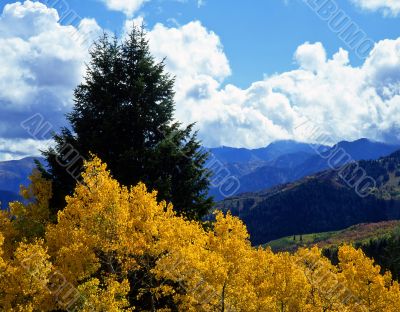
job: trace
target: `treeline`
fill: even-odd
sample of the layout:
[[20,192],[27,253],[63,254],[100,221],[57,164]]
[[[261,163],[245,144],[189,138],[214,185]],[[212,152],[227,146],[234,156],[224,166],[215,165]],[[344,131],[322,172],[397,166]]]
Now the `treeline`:
[[338,264],[334,265],[316,248],[299,250],[295,253],[273,253],[270,249],[252,248],[246,228],[238,218],[217,213],[215,223],[206,225],[198,221],[191,221],[175,213],[172,206],[156,200],[157,194],[148,192],[143,183],[128,188],[118,183],[97,157],[87,163],[82,182],[76,188],[73,195],[66,198],[66,207],[58,213],[56,222],[52,222],[49,201],[52,195],[51,182],[44,180],[37,171],[32,177],[32,184],[21,192],[28,204],[15,202],[10,205],[10,212],[0,212],[0,310],[7,311],[247,311],[400,311],[400,285],[392,279],[390,272],[385,273],[360,251],[348,246],[341,246],[338,251]]
[[218,205],[224,210],[231,210],[234,215],[240,217],[248,227],[254,245],[264,244],[272,240],[291,235],[323,232],[340,230],[356,224],[363,223],[377,222],[399,218],[400,200],[386,200],[374,194],[362,199],[354,190],[344,187],[338,187],[335,180],[313,177],[308,180],[302,181],[298,184],[271,195],[263,197],[256,194],[226,200]]

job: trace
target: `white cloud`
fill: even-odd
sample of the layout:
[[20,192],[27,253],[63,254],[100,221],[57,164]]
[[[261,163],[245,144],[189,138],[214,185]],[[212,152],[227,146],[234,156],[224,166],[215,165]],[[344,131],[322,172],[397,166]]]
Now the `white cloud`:
[[187,123],[197,122],[200,136],[206,146],[222,145],[256,147],[263,146],[277,139],[294,139],[313,142],[311,135],[298,130],[297,126],[307,118],[319,126],[322,131],[331,134],[333,140],[347,139],[352,140],[362,137],[393,142],[400,142],[400,76],[400,39],[379,41],[362,66],[354,67],[349,63],[348,52],[342,49],[329,58],[322,43],[306,43],[298,47],[293,56],[299,69],[270,76],[261,81],[254,82],[247,90],[230,84],[223,86],[223,80],[230,75],[231,71],[220,41],[216,34],[209,31],[199,22],[192,22],[186,25],[169,28],[160,24],[149,30],[150,45],[153,53],[160,59],[166,55],[167,70],[177,76],[176,85],[177,119]]
[[215,33],[208,31],[199,21],[194,21],[177,28],[168,28],[161,24],[156,24],[149,34],[149,38],[152,51],[154,52],[155,56],[160,58],[167,57],[169,66],[174,66],[173,71],[178,76],[190,74],[192,76],[199,76],[203,75],[217,79],[222,80],[231,74],[228,60],[223,52],[223,48],[219,38]]
[[107,6],[110,10],[118,11],[122,12],[128,16],[132,16],[136,11],[140,9],[140,8],[144,3],[148,1],[149,0],[102,0]]
[[[54,125],[54,130],[65,123],[64,114],[71,109],[74,87],[81,81],[84,70],[84,61],[87,57],[88,46],[82,45],[86,39],[93,37],[100,29],[96,22],[90,18],[81,20],[77,29],[73,26],[63,26],[58,23],[59,16],[56,10],[47,7],[40,2],[26,1],[22,3],[18,2],[5,5],[0,17],[0,125],[1,153],[7,153],[7,144],[10,152],[13,148],[10,142],[23,141],[31,137],[20,125],[22,121],[37,113],[42,115]],[[33,151],[20,148],[21,152],[29,152]]]
[[366,10],[373,11],[381,11],[386,15],[397,16],[400,12],[400,1],[396,0],[352,0],[353,4],[354,3],[361,8]]
[[[186,98],[203,99],[208,99],[220,84],[231,72],[228,60],[224,53],[219,37],[215,33],[207,31],[200,23],[196,21],[177,28],[168,28],[161,24],[157,24],[148,35],[153,54],[160,59],[167,57],[168,70],[176,76],[177,81],[176,86],[177,98],[178,102]],[[191,111],[187,111],[185,106],[185,110],[178,110],[178,118],[181,118],[182,113],[187,114],[194,113]],[[180,107],[184,108],[182,104]]]
[[[321,43],[303,43],[294,53],[294,59],[298,66],[296,70],[275,74],[255,82],[245,89],[224,82],[232,73],[219,36],[207,29],[198,20],[181,26],[169,27],[157,23],[148,33],[152,53],[160,60],[166,57],[167,70],[176,76],[176,118],[185,123],[197,122],[201,138],[206,146],[225,145],[255,147],[263,146],[277,139],[295,139],[307,141],[312,139],[296,128],[306,117],[319,125],[335,139],[356,139],[363,137],[400,143],[400,39],[379,41],[362,66],[355,67],[350,64],[347,51],[341,49],[329,57]],[[71,26],[60,26],[57,12],[37,2],[27,1],[6,6],[0,18],[0,106],[0,154],[7,158],[19,156],[18,152],[33,154],[32,140],[19,123],[35,113],[40,113],[56,127],[65,124],[64,113],[71,110],[72,90],[80,81],[84,72],[83,61],[87,56],[87,48],[80,45],[74,38],[73,34],[88,34],[99,28],[95,20],[83,19],[78,29]]]
[[51,140],[46,140],[38,141],[34,139],[8,139],[0,138],[0,161],[15,159],[19,159],[23,158],[27,156],[40,156],[40,150],[43,150],[47,148],[52,144]]
[[307,43],[299,47],[295,53],[295,57],[302,69],[313,71],[321,67],[326,61],[326,53],[322,43],[318,42],[312,45]]

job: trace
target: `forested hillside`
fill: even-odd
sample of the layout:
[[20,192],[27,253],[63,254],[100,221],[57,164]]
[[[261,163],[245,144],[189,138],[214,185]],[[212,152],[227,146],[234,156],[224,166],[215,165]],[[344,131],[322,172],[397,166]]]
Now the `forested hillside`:
[[[331,231],[342,229],[358,223],[375,222],[400,218],[400,153],[396,152],[387,157],[371,161],[363,161],[344,167],[346,170],[341,171],[342,178],[338,170],[331,170],[307,177],[294,183],[286,184],[263,192],[245,194],[223,201],[217,207],[224,211],[231,211],[233,215],[238,216],[245,222],[251,235],[252,242],[256,245],[265,243],[271,240],[290,235]],[[377,183],[362,191],[367,196],[361,196],[355,187],[351,187],[344,181],[356,182],[362,172],[356,168],[363,168],[368,175]]]

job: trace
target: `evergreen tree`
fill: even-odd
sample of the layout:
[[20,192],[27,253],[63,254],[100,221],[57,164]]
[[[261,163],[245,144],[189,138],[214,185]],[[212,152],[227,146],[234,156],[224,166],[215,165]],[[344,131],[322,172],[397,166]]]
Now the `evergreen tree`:
[[156,62],[149,51],[149,46],[143,28],[134,26],[131,32],[122,43],[105,35],[96,43],[90,52],[91,57],[84,82],[75,89],[74,109],[67,117],[72,127],[71,130],[63,129],[60,135],[55,135],[56,146],[44,152],[49,165],[47,175],[53,182],[54,195],[52,201],[52,206],[61,209],[65,204],[65,195],[71,195],[76,182],[74,179],[82,170],[83,159],[90,158],[91,152],[107,163],[114,177],[125,186],[135,185],[139,182],[145,183],[149,189],[158,189],[158,198],[173,202],[176,211],[192,219],[198,219],[205,215],[212,206],[212,199],[208,197],[209,173],[203,166],[208,156],[202,149],[191,124],[185,128],[174,120],[174,80],[165,70],[164,62]]

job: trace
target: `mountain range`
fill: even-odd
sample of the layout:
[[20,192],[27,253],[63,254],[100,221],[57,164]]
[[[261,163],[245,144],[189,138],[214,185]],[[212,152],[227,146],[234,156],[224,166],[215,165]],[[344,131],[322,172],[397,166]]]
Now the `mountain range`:
[[32,171],[36,166],[34,162],[36,158],[29,157],[19,160],[15,160],[0,162],[0,197],[1,207],[3,208],[7,207],[9,202],[19,199],[19,191],[20,185],[28,185],[30,181],[28,178]]
[[218,204],[218,209],[229,211],[234,215],[239,216],[247,226],[251,236],[252,244],[257,245],[286,236],[339,230],[360,223],[366,223],[400,219],[400,150],[390,155],[376,160],[363,160],[356,162],[352,162],[340,168],[323,171],[303,178],[299,180],[262,191],[242,194],[225,200]]
[[[373,160],[390,154],[399,149],[400,146],[371,141],[367,139],[362,139],[351,142],[345,141],[337,143],[331,147],[322,145],[309,144],[292,141],[278,141],[271,144],[264,148],[251,150],[242,148],[236,148],[222,147],[209,149],[212,164],[210,166],[216,175],[218,176],[215,163],[218,161],[219,167],[219,171],[224,174],[229,173],[229,175],[236,178],[238,182],[234,193],[229,193],[230,196],[248,192],[256,192],[282,184],[295,181],[304,177],[348,162],[362,160]],[[217,183],[210,189],[210,194],[217,200],[223,200],[226,193],[220,190],[223,189],[223,183]],[[339,155],[333,158],[327,157],[330,155]],[[214,179],[219,181],[218,177]],[[329,163],[326,158],[330,159]]]
[[[367,139],[362,139],[352,142],[343,141],[333,146],[303,143],[289,140],[274,142],[263,148],[254,149],[223,147],[207,149],[210,154],[208,165],[214,173],[212,180],[219,180],[219,175],[234,177],[238,182],[234,192],[221,191],[224,187],[223,178],[222,183],[213,183],[210,189],[210,194],[218,201],[223,200],[227,195],[234,196],[243,193],[261,191],[282,184],[293,182],[304,177],[329,168],[330,164],[320,155],[329,155],[341,150],[345,151],[350,157],[335,161],[336,166],[353,160],[369,160],[385,156],[397,150],[400,146],[392,145],[371,141]],[[19,187],[21,184],[25,185],[29,183],[28,177],[35,166],[33,156],[19,160],[0,162],[0,198],[3,208],[7,206],[9,201],[18,198]]]

